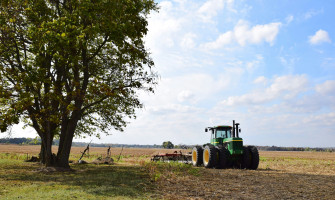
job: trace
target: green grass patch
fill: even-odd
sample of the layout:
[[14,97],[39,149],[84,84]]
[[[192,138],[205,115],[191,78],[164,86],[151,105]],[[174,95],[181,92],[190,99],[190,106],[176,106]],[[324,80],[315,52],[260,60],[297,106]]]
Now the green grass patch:
[[51,172],[47,173],[35,171],[41,166],[36,163],[26,163],[22,161],[9,159],[0,159],[0,199],[88,199],[147,199],[154,195],[154,186],[151,181],[149,175],[143,167],[139,166],[104,165],[96,165],[92,164],[80,165],[71,165],[75,172]]
[[27,160],[27,157],[29,160],[30,156],[29,154],[25,154],[11,153],[0,153],[0,159],[11,160]]
[[186,175],[199,176],[200,174],[200,170],[203,168],[196,168],[191,165],[182,163],[174,162],[165,163],[167,162],[145,162],[143,165],[147,172],[150,174],[151,180],[155,182],[164,179],[170,178],[176,176],[188,176]]

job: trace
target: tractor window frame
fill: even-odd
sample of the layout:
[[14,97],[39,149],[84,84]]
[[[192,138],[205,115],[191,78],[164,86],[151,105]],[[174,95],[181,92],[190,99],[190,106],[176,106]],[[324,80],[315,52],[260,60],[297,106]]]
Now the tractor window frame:
[[214,136],[214,134],[216,134],[214,130],[215,129],[210,129],[211,133],[211,142],[213,140]]
[[[219,129],[216,129],[215,132],[215,138],[221,138],[225,139],[226,138],[230,138],[231,136],[231,129],[223,128]],[[220,133],[220,135],[217,134]],[[218,137],[219,136],[221,137]]]

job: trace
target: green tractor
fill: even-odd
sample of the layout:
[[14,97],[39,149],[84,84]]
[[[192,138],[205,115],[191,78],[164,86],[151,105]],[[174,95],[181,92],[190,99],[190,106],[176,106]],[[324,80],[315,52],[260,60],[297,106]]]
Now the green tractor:
[[238,136],[242,129],[239,129],[239,123],[236,123],[233,119],[233,126],[223,125],[221,126],[209,127],[204,130],[211,133],[211,142],[202,146],[195,146],[192,150],[192,164],[195,166],[200,166],[202,165],[207,168],[237,168],[257,170],[259,163],[259,154],[257,148],[254,146],[243,146],[243,140]]

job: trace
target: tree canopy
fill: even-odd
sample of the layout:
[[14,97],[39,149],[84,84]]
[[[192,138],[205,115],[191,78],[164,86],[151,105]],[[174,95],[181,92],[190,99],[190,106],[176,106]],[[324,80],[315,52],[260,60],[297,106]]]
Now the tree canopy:
[[[147,18],[151,11],[158,10],[153,0],[13,0],[0,2],[0,125],[1,131],[5,131],[8,127],[21,121],[35,129],[42,141],[41,154],[46,165],[55,165],[68,168],[68,161],[72,140],[75,135],[87,134],[99,136],[100,132],[108,133],[111,128],[123,130],[127,123],[127,119],[136,117],[134,110],[143,106],[138,97],[138,90],[153,92],[153,88],[157,81],[157,75],[152,69],[154,63],[145,47],[143,38],[147,33]],[[59,148],[56,156],[52,155],[51,149],[52,141],[56,135],[60,140]]]
[[174,144],[170,141],[166,141],[164,142],[163,142],[162,146],[164,147],[162,148],[169,149],[173,149],[174,148]]

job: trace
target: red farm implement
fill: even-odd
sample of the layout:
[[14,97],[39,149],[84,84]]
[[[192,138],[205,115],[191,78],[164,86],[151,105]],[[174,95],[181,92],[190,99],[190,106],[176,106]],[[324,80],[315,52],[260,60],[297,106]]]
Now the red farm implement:
[[170,153],[160,154],[154,155],[151,160],[152,161],[159,161],[166,162],[175,161],[185,163],[191,163],[192,161],[192,155],[190,154],[183,154],[180,150],[180,152],[175,151],[174,153]]

